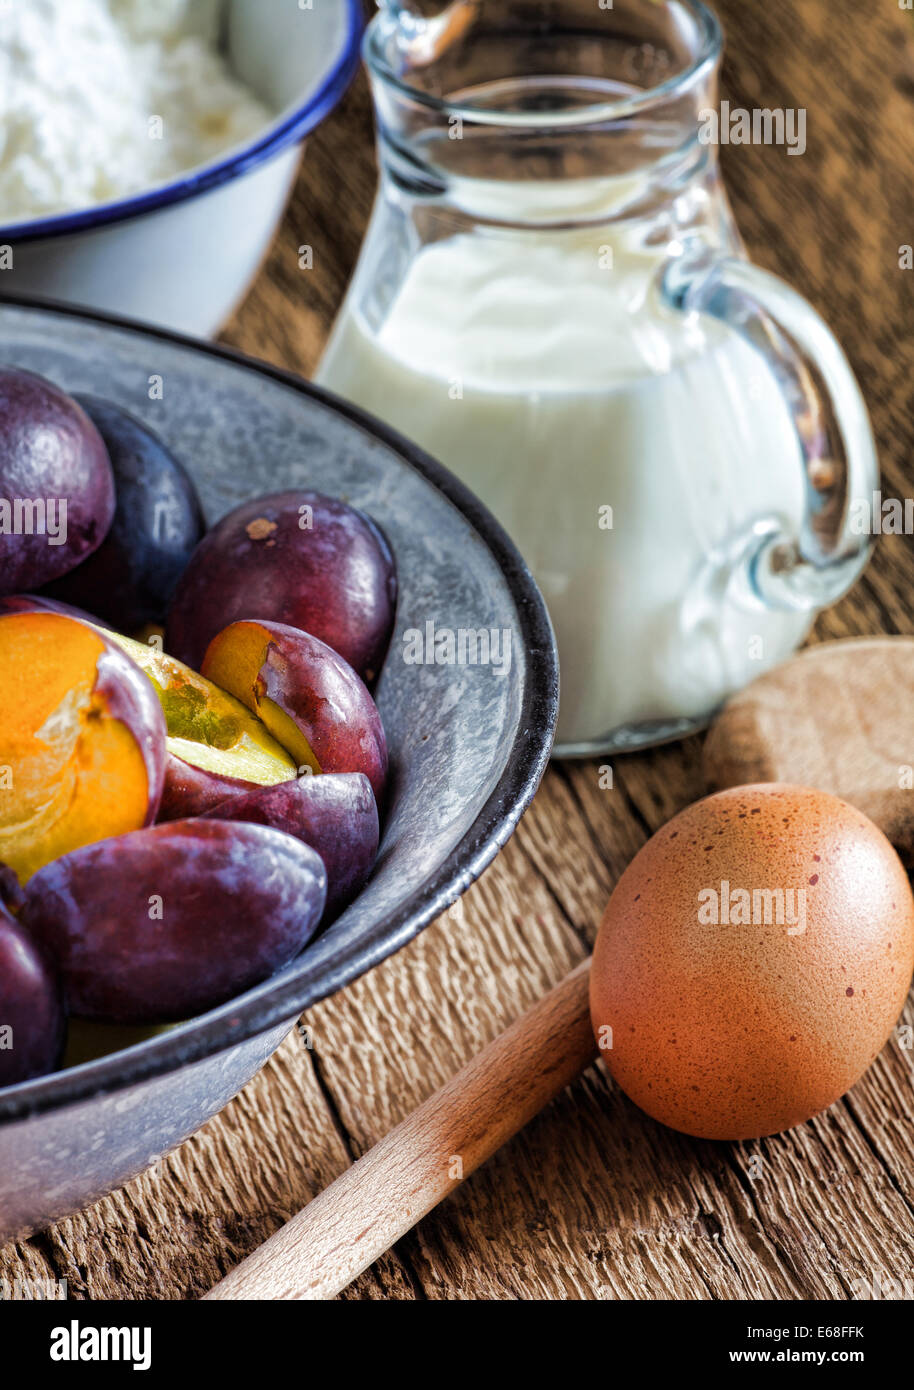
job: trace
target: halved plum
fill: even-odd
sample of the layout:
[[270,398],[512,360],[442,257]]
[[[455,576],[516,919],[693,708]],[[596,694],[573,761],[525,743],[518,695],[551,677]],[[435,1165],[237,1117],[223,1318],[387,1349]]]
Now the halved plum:
[[[196,766],[169,750],[167,755],[165,783],[157,821],[160,823],[204,815],[228,799],[251,792],[269,788],[274,785],[286,785],[285,781],[266,783],[229,777],[217,771]],[[191,745],[189,757],[199,756],[200,745]],[[296,774],[290,769],[288,776],[293,781]],[[179,741],[175,741],[176,746],[181,746]]]
[[323,860],[327,874],[327,898],[323,924],[333,920],[364,886],[376,861],[379,838],[379,825],[376,801],[369,780],[362,774],[330,774],[320,776],[305,775],[295,780],[233,796],[206,813],[207,818],[269,825],[294,836],[313,848]]
[[301,770],[308,767],[314,772],[362,772],[368,777],[380,805],[383,795],[388,763],[386,740],[378,711],[364,683],[342,657],[311,634],[278,623],[245,620],[231,624],[211,641],[202,665],[204,675],[235,696],[263,721],[268,730],[292,755]]
[[342,501],[308,489],[261,496],[243,504],[219,521],[198,546],[178,586],[167,624],[167,648],[183,661],[198,668],[211,641],[225,625],[246,618],[274,621],[307,631],[339,653],[369,685],[376,679],[389,643],[396,608],[397,586],[395,561],[385,535],[371,518]]
[[0,594],[37,588],[74,568],[101,544],[111,525],[115,507],[114,481],[110,460],[98,430],[78,403],[47,380],[31,372],[4,367],[0,371]]
[[88,843],[150,824],[158,811],[165,775],[165,720],[150,681],[102,630],[59,613],[37,610],[0,615],[0,858],[24,881],[50,860]]
[[0,902],[0,1087],[28,1080],[56,1069],[62,1056],[66,1026],[60,987],[53,970],[44,955],[21,925],[17,923],[4,905]]
[[147,675],[161,702],[167,726],[167,763],[159,820],[173,820],[201,814],[229,796],[261,786],[271,786],[294,778],[298,769],[294,759],[271,734],[266,726],[236,698],[156,647],[111,632],[110,640],[128,654]]
[[172,820],[204,813],[227,797],[294,778],[297,770],[293,758],[272,738],[263,724],[235,699],[155,646],[140,642],[109,629],[83,610],[44,595],[17,595],[0,598],[0,612],[51,612],[73,617],[101,631],[104,637],[130,657],[146,673],[163,707],[167,729],[164,785],[157,819]]
[[27,594],[14,594],[0,597],[0,615],[7,613],[33,612],[38,611],[55,613],[97,626],[103,627],[105,631],[110,631],[95,616],[87,611],[70,604],[43,595]]
[[317,928],[326,898],[326,874],[319,854],[291,836],[263,825],[194,819],[154,826],[81,848],[44,867],[28,882],[18,920],[58,963],[69,1011],[76,1016],[122,1024],[160,1023],[186,1019],[222,1003],[274,973],[299,953]]

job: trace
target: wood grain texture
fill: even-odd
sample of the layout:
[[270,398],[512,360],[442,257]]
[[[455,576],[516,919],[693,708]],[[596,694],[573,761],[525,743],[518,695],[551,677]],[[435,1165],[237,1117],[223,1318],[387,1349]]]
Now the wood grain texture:
[[[0,1279],[27,1271],[68,1277],[74,1296],[195,1298],[425,1099],[587,954],[609,890],[631,856],[655,828],[704,789],[699,739],[616,761],[611,791],[594,763],[553,766],[513,841],[459,906],[388,963],[308,1013],[313,1051],[294,1035],[241,1096],[188,1143],[122,1192],[0,1256]],[[914,1127],[911,1122],[912,1055],[895,1039],[850,1096],[801,1130],[749,1145],[704,1144],[667,1131],[638,1113],[595,1066],[346,1292],[349,1299],[847,1298],[858,1278],[914,1272]],[[843,0],[718,0],[729,38],[723,93],[735,104],[807,108],[809,149],[800,159],[772,146],[724,150],[727,184],[750,254],[805,293],[841,338],[869,401],[889,495],[912,489],[914,273],[899,270],[898,246],[914,241],[914,19],[891,0],[865,6]],[[356,258],[373,191],[370,105],[360,78],[341,107],[309,143],[299,183],[269,262],[224,337],[246,351],[310,373]],[[908,537],[885,537],[862,583],[816,624],[818,638],[914,631],[914,551]],[[298,247],[314,247],[314,270],[298,270]]]
[[595,1060],[596,1050],[589,1009],[590,961],[583,962],[500,1036],[467,1063],[455,1077],[407,1117],[296,1216],[205,1296],[212,1300],[326,1300],[338,1294],[451,1193],[485,1161],[565,1089]]

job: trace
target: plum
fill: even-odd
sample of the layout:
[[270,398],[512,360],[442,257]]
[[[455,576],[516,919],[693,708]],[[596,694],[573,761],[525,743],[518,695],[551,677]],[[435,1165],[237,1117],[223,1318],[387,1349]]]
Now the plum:
[[327,774],[321,776],[305,775],[296,780],[233,795],[205,814],[207,818],[265,824],[295,836],[317,851],[324,863],[327,874],[327,896],[323,925],[334,919],[362,888],[369,877],[377,856],[379,833],[377,806],[370,783],[363,774]]
[[26,886],[19,920],[58,963],[69,1011],[78,1017],[123,1024],[161,1023],[186,1019],[225,1002],[274,973],[299,953],[317,928],[326,898],[326,873],[318,853],[291,836],[264,825],[192,819],[150,827],[80,848],[44,867]]
[[[197,749],[192,750],[185,759],[168,749],[165,782],[157,819],[159,823],[204,815],[230,798],[277,785],[285,785],[285,782],[263,783],[228,776],[210,768],[202,768],[187,759],[197,756]],[[290,769],[287,780],[295,781],[295,772]]]
[[382,531],[371,518],[341,501],[311,491],[288,491],[248,501],[224,517],[201,542],[179,584],[167,623],[166,649],[197,669],[213,637],[229,622],[249,618],[275,621],[310,632],[340,654],[369,685],[377,676],[391,637],[397,594],[396,569],[391,549]]
[[65,1017],[59,984],[45,956],[4,905],[0,902],[0,1087],[31,1079],[56,1069],[61,1059],[65,1036]]
[[85,608],[122,631],[131,632],[164,619],[178,581],[205,530],[202,508],[194,485],[184,467],[149,428],[120,407],[94,396],[75,396],[97,428],[106,447],[114,474],[116,505],[112,523],[102,544],[82,563],[45,589],[50,596]]
[[74,618],[94,626],[101,626],[93,614],[75,606],[43,595],[25,594],[16,594],[0,597],[0,615],[7,613],[36,612],[51,612]]
[[49,382],[32,373],[3,367],[0,371],[0,595],[37,588],[73,569],[102,544],[115,514],[115,493],[112,467],[100,433],[80,405]]
[[109,641],[123,649],[148,676],[160,700],[167,724],[165,783],[159,813],[159,820],[181,819],[204,812],[233,793],[294,779],[298,769],[292,757],[270,734],[264,724],[237,699],[157,648],[111,632]]
[[32,610],[0,615],[0,768],[7,778],[0,793],[0,858],[25,880],[46,862],[79,846],[151,823],[158,810],[165,776],[166,728],[162,709],[149,679],[100,629],[57,612]]
[[313,772],[362,772],[368,777],[380,806],[383,796],[388,762],[386,740],[378,711],[364,683],[340,655],[310,634],[276,622],[242,621],[231,624],[211,641],[202,666],[203,674],[245,704],[294,758],[300,770],[310,767]]

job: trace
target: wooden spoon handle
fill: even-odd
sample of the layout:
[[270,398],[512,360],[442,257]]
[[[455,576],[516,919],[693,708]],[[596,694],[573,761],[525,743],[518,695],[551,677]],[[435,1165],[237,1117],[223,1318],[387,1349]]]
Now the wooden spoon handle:
[[338,1294],[522,1127],[594,1060],[597,1051],[589,1018],[589,959],[578,968],[477,1056],[454,1077],[205,1295],[209,1299],[261,1300],[326,1299]]

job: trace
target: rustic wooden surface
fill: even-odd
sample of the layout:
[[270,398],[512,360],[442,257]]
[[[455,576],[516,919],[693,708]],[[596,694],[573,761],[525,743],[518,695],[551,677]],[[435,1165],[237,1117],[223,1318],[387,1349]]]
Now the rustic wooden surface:
[[[587,953],[609,891],[622,868],[651,831],[702,790],[699,740],[616,761],[613,791],[600,790],[597,764],[554,765],[512,843],[460,905],[397,956],[309,1014],[313,1052],[294,1035],[240,1097],[182,1148],[132,1184],[87,1212],[0,1254],[0,1276],[66,1276],[72,1297],[195,1298],[364,1152]],[[692,1141],[648,1121],[594,1067],[347,1292],[346,1298],[442,1299],[485,1298],[848,1298],[857,1279],[914,1275],[914,1139],[911,1055],[893,1042],[849,1097],[803,1128],[767,1141],[736,1146]],[[914,241],[914,18],[891,0],[860,6],[849,0],[719,0],[729,38],[723,93],[734,105],[807,108],[809,150],[800,159],[773,148],[729,148],[723,162],[737,216],[754,260],[790,279],[827,317],[845,344],[872,410],[888,494],[904,495],[911,488],[914,273],[899,269],[898,247]],[[366,87],[362,79],[312,141],[284,227],[264,271],[225,334],[228,342],[306,373],[312,370],[356,257],[373,190],[372,130]],[[882,540],[877,558],[853,594],[819,621],[818,637],[913,631],[914,561],[908,537]],[[297,247],[314,246],[314,270],[298,270]]]
[[590,1017],[589,990],[592,961],[589,956],[483,1049],[479,1051],[442,1087],[416,1108],[205,1295],[206,1300],[327,1300],[344,1290],[515,1135],[569,1087],[595,1061],[597,1046]]

